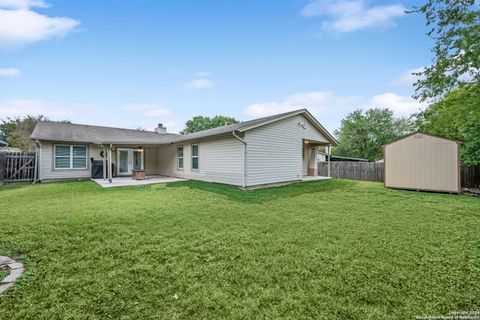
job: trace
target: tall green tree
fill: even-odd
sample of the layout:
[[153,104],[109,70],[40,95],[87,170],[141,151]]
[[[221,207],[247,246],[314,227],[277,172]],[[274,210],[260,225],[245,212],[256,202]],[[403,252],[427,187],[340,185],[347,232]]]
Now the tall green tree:
[[459,87],[448,94],[440,101],[431,105],[422,112],[416,115],[418,125],[422,131],[462,141],[461,152],[461,159],[464,164],[480,164],[480,84],[474,85],[468,85]]
[[388,109],[375,108],[364,111],[360,109],[354,111],[349,114],[342,120],[340,129],[335,131],[337,137],[340,145],[332,150],[335,155],[353,157],[365,158],[371,161],[379,159],[383,157],[383,145],[414,131],[414,127],[413,122],[405,118],[395,118],[392,111]]
[[409,13],[420,13],[426,16],[426,25],[429,29],[427,34],[435,43],[432,49],[434,56],[432,65],[427,67],[421,72],[416,74],[421,77],[415,84],[415,97],[421,101],[430,100],[437,100],[458,86],[467,84],[480,83],[480,5],[478,0],[428,0],[423,6],[413,8]]
[[186,128],[180,133],[187,134],[192,133],[204,130],[214,128],[231,124],[238,123],[239,121],[232,117],[217,115],[211,118],[203,116],[196,116],[186,122]]
[[36,116],[32,115],[28,115],[24,117],[18,117],[2,119],[2,123],[0,125],[0,140],[6,141],[10,145],[8,146],[17,147],[25,151],[33,151],[35,148],[35,143],[30,140],[30,136],[33,130],[38,122],[48,120],[45,116],[41,115]]

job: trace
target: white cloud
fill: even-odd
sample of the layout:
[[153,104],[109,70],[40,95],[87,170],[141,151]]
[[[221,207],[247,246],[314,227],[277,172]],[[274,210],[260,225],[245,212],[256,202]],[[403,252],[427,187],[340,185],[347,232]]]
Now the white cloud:
[[409,96],[403,96],[393,93],[387,93],[376,95],[372,97],[350,96],[339,96],[330,91],[314,91],[316,92],[299,93],[290,95],[282,101],[275,101],[263,103],[255,103],[248,106],[243,110],[244,114],[253,118],[267,116],[299,109],[306,108],[316,116],[328,129],[332,131],[340,126],[340,122],[348,113],[357,109],[384,108],[388,108],[392,110],[396,116],[408,116],[412,113],[418,111],[425,106],[419,103]]
[[312,0],[302,9],[301,14],[307,17],[323,16],[327,19],[323,21],[322,28],[325,31],[329,31],[337,33],[345,33],[373,27],[386,27],[394,25],[394,19],[404,15],[406,9],[402,4],[380,5],[367,7],[363,0]]
[[419,78],[419,76],[412,74],[414,73],[418,73],[424,71],[425,67],[418,67],[420,68],[416,68],[408,70],[402,73],[392,84],[394,85],[403,86],[407,86],[411,87]]
[[205,71],[200,71],[196,73],[196,77],[203,78],[211,77],[213,75],[209,72]]
[[197,79],[188,83],[187,86],[188,88],[199,89],[205,89],[210,88],[214,86],[214,82],[208,79]]
[[401,96],[394,93],[385,93],[372,97],[369,101],[371,107],[387,107],[393,111],[397,116],[408,116],[415,112],[417,112],[425,106],[425,105],[415,100],[411,97],[407,96]]
[[0,68],[0,77],[14,77],[20,75],[20,70],[16,68]]
[[47,39],[58,37],[62,37],[73,31],[81,22],[70,18],[62,17],[50,17],[31,10],[32,7],[47,7],[46,3],[42,1],[28,0],[0,0],[0,49],[19,47],[25,45]]
[[3,119],[7,117],[11,117],[24,116],[29,114],[32,115],[44,115],[52,118],[63,117],[68,116],[72,114],[69,110],[58,105],[39,100],[19,99],[13,99],[9,100],[0,100],[0,119]]
[[303,108],[307,108],[310,111],[318,115],[325,114],[331,112],[338,112],[343,110],[347,110],[361,101],[361,97],[352,96],[346,97],[336,97],[333,92],[327,91],[319,91],[317,92],[299,93],[288,96],[284,101],[279,102],[257,103],[250,105],[244,110],[244,114],[254,117],[261,117]]
[[145,103],[146,104],[141,104],[127,105],[123,107],[123,109],[128,110],[136,111],[140,112],[143,116],[150,117],[163,117],[171,114],[171,111],[167,108],[163,107],[162,105]]
[[14,9],[27,9],[33,7],[45,8],[49,6],[43,1],[41,0],[0,0],[0,6],[1,8]]

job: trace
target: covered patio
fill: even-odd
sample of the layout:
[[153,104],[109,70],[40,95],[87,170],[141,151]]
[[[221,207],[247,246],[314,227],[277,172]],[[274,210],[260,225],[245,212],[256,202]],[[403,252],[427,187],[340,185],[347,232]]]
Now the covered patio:
[[[92,160],[92,180],[104,183],[124,185],[126,181],[132,180],[132,176],[136,176],[138,181],[136,185],[149,183],[142,183],[142,180],[146,180],[151,181],[160,177],[165,177],[159,169],[160,145],[156,144],[97,144],[99,156]],[[131,182],[129,185],[133,185]]]
[[[303,180],[317,180],[321,178],[330,178],[330,165],[331,143],[326,143],[321,141],[317,141],[309,139],[303,139]],[[325,148],[326,154],[326,160],[328,167],[327,177],[318,177],[318,156],[320,148]]]

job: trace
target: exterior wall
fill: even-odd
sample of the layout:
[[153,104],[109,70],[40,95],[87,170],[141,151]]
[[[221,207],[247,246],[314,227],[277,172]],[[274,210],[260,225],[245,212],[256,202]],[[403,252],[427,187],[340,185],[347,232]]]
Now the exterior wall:
[[87,169],[54,169],[54,144],[62,144],[85,145],[87,144],[71,143],[55,143],[42,141],[41,145],[39,165],[39,180],[75,179],[90,178],[91,174],[91,163],[90,158],[94,158],[96,160],[101,160],[100,153],[102,149],[94,145],[87,145]]
[[146,174],[149,175],[155,175],[160,174],[159,170],[158,151],[158,147],[145,147],[144,150],[144,169],[146,170]]
[[[181,143],[170,146],[163,146],[159,148],[159,173],[164,175],[192,179],[242,186],[243,180],[243,144],[234,137],[223,137],[220,138]],[[191,144],[199,144],[199,170],[192,169],[191,156]],[[177,168],[177,158],[176,154],[178,145],[183,145],[184,149],[184,169],[182,170]]]
[[459,167],[459,151],[457,142],[423,134],[416,134],[406,138],[385,146],[385,187],[408,189],[449,192],[460,192]]
[[[327,143],[328,141],[302,114],[281,120],[250,130],[245,133],[245,139],[247,143],[247,186],[275,183],[288,181],[301,180],[304,173],[304,168],[302,156],[303,144],[303,139]],[[309,160],[305,159],[307,169]],[[305,157],[309,159],[310,153]]]
[[[100,156],[100,152],[104,149],[96,145],[64,142],[60,143],[42,141],[42,147],[40,153],[40,162],[39,179],[42,180],[77,179],[91,178],[91,161],[92,156],[96,160],[105,160]],[[67,145],[71,144],[76,145],[87,145],[87,169],[54,169],[54,144],[63,144]],[[144,154],[144,167],[148,175],[156,174],[160,174],[159,170],[158,147],[146,147]],[[116,176],[116,163],[117,153],[116,148],[112,152],[112,162],[115,166],[115,171],[112,176]],[[121,147],[129,148],[133,146],[123,146]],[[106,153],[104,157],[108,157]]]

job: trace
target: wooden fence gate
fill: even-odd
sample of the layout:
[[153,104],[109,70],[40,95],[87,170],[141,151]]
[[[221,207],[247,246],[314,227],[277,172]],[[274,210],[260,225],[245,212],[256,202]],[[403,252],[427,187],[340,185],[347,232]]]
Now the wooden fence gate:
[[14,152],[10,153],[0,153],[0,184],[4,183],[25,182],[30,182],[35,180],[35,174],[36,156],[35,152]]

